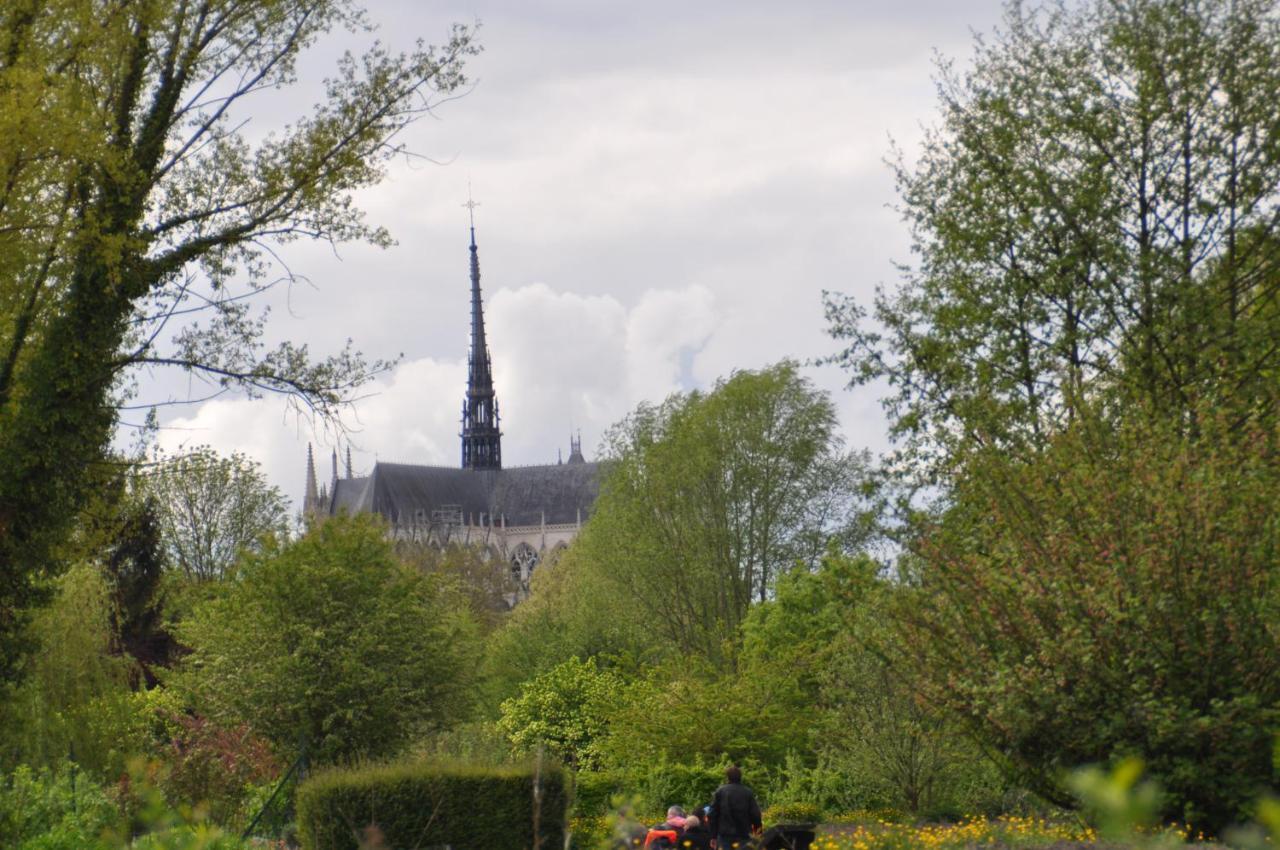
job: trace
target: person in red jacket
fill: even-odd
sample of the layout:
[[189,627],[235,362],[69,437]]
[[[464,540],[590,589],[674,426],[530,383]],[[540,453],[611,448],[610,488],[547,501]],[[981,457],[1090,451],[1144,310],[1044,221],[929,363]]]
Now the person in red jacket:
[[726,782],[717,789],[713,798],[709,820],[710,832],[716,836],[718,850],[732,850],[746,846],[753,835],[759,832],[762,826],[761,810],[752,790],[741,783],[741,769],[736,765],[730,765],[726,771]]

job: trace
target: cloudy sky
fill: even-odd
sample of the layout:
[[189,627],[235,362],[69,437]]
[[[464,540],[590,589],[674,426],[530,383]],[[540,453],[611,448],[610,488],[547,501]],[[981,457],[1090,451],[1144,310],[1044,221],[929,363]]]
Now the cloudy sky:
[[[479,23],[484,52],[469,63],[473,89],[414,126],[404,141],[423,158],[396,163],[386,183],[358,197],[372,221],[387,226],[399,243],[392,249],[290,245],[284,258],[308,283],[271,293],[272,336],[307,343],[315,353],[336,352],[349,337],[370,357],[404,357],[351,411],[348,434],[357,475],[381,460],[454,465],[459,461],[458,420],[465,381],[469,307],[466,201],[473,186],[487,326],[504,429],[504,460],[508,465],[553,462],[578,428],[590,457],[604,430],[639,402],[711,383],[735,369],[760,367],[786,357],[806,361],[834,351],[822,318],[823,289],[864,295],[895,280],[893,262],[909,260],[907,233],[894,210],[893,179],[884,161],[893,141],[910,154],[938,111],[931,77],[935,54],[967,60],[975,32],[987,32],[999,21],[999,0],[898,0],[894,2],[593,2],[589,0],[368,0],[377,36],[394,48],[444,40],[451,22]],[[336,440],[287,414],[281,401],[222,398],[196,406],[165,409],[159,443],[168,450],[203,443],[253,456],[295,504],[300,500],[307,442],[326,459]],[[811,380],[834,394],[848,443],[882,450],[887,443],[875,389],[848,391],[835,367],[809,367]],[[339,53],[374,38],[341,33],[323,42],[300,66],[302,87],[284,106],[303,112]]]

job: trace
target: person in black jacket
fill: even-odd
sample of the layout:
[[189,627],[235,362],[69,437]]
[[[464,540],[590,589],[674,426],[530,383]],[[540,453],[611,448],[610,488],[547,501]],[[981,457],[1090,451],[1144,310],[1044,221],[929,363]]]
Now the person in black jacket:
[[726,771],[726,782],[717,789],[713,798],[709,820],[709,827],[712,834],[717,836],[717,850],[729,850],[746,846],[754,833],[758,832],[762,826],[761,810],[752,790],[741,784],[741,769],[736,765],[730,765]]

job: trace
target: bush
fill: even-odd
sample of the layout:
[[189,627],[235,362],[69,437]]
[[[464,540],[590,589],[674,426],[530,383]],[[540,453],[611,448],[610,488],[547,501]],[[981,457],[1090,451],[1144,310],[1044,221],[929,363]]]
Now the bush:
[[457,588],[439,576],[428,575],[397,561],[383,526],[374,517],[336,517],[319,524],[297,542],[270,542],[262,552],[245,554],[234,581],[220,583],[211,599],[198,604],[178,628],[184,643],[192,648],[179,673],[166,680],[203,715],[226,729],[244,723],[283,752],[292,752],[302,738],[313,764],[331,764],[399,755],[414,738],[449,726],[470,709],[475,642],[473,623]]
[[818,805],[810,802],[793,802],[779,804],[769,807],[763,814],[762,820],[766,826],[783,823],[818,823],[823,821],[824,813]]
[[116,824],[120,815],[102,789],[81,772],[78,781],[73,783],[71,773],[75,766],[64,765],[62,771],[35,770],[21,765],[8,777],[0,777],[0,834],[7,847],[40,847],[46,850],[85,850],[102,846],[98,840],[99,835]]
[[[562,769],[543,767],[540,773],[531,767],[486,768],[471,766],[404,763],[382,766],[332,770],[318,774],[299,787],[297,808],[301,841],[305,850],[355,850],[363,841],[395,847],[445,845],[519,850],[563,847],[567,809],[566,777]],[[535,776],[538,775],[539,805],[534,804]]]
[[926,702],[967,721],[990,750],[1002,753],[1031,789],[1062,806],[1074,802],[1059,782],[1064,766],[1113,763],[1136,754],[1167,791],[1161,815],[1213,832],[1246,818],[1260,788],[1276,787],[1280,774],[1272,762],[1272,745],[1280,714],[1280,537],[1275,508],[1280,481],[1280,431],[1206,410],[1192,435],[1159,420],[1112,424],[1098,416],[1083,416],[1028,464],[991,451],[974,457],[952,495],[949,513],[924,536],[920,581],[896,600],[900,634],[894,639]]
[[573,807],[575,815],[579,817],[592,817],[604,815],[612,809],[614,797],[623,794],[627,789],[626,779],[621,774],[610,772],[591,772],[583,771],[576,775],[574,784]]

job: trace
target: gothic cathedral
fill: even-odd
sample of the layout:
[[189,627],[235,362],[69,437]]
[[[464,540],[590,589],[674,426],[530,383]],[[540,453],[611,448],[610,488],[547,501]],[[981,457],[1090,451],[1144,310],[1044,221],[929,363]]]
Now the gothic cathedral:
[[585,461],[579,438],[572,438],[568,461],[554,464],[503,468],[499,412],[485,332],[478,254],[473,223],[470,242],[471,334],[466,395],[462,407],[460,468],[377,462],[367,476],[354,476],[348,447],[344,475],[339,477],[337,450],[333,450],[331,482],[318,487],[313,455],[309,445],[303,513],[312,517],[359,512],[379,513],[390,523],[393,537],[441,547],[451,544],[481,546],[510,565],[513,580],[526,590],[532,570],[551,553],[566,546],[575,537],[592,508],[599,489],[599,464]]

